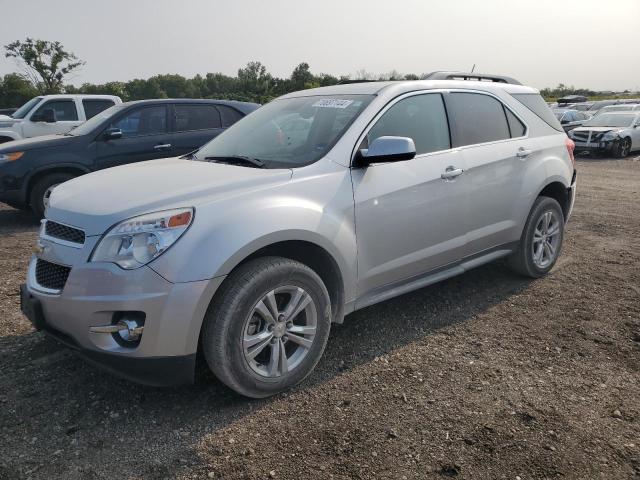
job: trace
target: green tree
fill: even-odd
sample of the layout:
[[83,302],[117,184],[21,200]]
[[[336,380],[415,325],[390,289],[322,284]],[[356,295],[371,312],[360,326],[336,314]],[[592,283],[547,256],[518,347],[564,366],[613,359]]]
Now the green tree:
[[0,106],[5,107],[18,107],[33,97],[38,95],[38,91],[32,84],[16,73],[6,74],[3,78],[0,78]]
[[23,77],[29,81],[43,94],[58,93],[62,91],[65,78],[72,72],[85,64],[72,53],[66,51],[60,42],[56,42],[27,38],[24,42],[16,41],[5,46],[5,57],[15,59],[23,70]]

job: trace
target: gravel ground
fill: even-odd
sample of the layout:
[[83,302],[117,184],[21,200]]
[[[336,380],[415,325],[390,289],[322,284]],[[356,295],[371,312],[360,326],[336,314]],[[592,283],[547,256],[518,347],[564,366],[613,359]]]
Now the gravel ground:
[[316,478],[320,479],[385,478],[536,479],[540,478],[601,479],[640,478],[640,161],[626,160],[583,160],[579,162],[579,194],[560,261],[548,277],[533,282],[515,276],[500,262],[347,316],[344,326],[334,326],[327,351],[314,374],[296,390],[269,400],[252,401],[237,397],[205,373],[192,388],[156,389],[136,386],[95,369],[33,329],[19,312],[18,285],[22,282],[38,226],[30,216],[7,207],[0,208],[0,479],[220,478]]

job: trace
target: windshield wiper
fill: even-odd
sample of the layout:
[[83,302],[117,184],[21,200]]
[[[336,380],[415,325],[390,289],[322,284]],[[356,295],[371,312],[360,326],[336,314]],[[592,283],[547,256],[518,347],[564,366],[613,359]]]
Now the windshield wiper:
[[246,156],[236,155],[231,156],[209,156],[204,158],[204,160],[221,163],[236,164],[234,165],[244,164],[248,164],[253,167],[258,168],[265,168],[265,162],[259,159]]

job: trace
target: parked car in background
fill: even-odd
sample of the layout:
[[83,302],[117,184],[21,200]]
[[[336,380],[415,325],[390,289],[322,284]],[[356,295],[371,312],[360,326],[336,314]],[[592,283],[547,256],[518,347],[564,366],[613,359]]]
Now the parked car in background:
[[565,132],[567,132],[577,127],[582,125],[585,121],[591,118],[589,114],[577,110],[569,109],[553,109],[554,114],[559,121],[563,128]]
[[0,108],[0,118],[10,117],[17,109],[18,108]]
[[598,111],[597,115],[618,111],[624,112],[625,111],[629,112],[630,111],[640,111],[640,104],[617,104],[615,105],[605,106]]
[[29,207],[38,215],[42,216],[53,188],[70,179],[89,172],[119,165],[141,161],[182,155],[197,149],[240,119],[257,108],[258,104],[229,101],[177,99],[173,100],[164,99],[132,102],[112,106],[64,135],[52,135],[16,141],[0,146],[0,200],[17,208]]
[[597,101],[594,101],[589,107],[586,111],[588,113],[592,115],[592,116],[597,114],[599,110],[606,106],[614,105],[618,103],[618,101],[616,100],[601,100]]
[[587,97],[580,95],[568,95],[557,100],[557,103],[561,105],[564,104],[572,104],[577,103],[584,102],[588,101]]
[[568,136],[574,141],[576,152],[580,152],[600,154],[609,154],[619,158],[626,157],[632,151],[640,149],[640,112],[612,112],[599,114],[587,121],[582,126],[569,131]]
[[569,109],[571,109],[581,111],[587,111],[592,107],[594,102],[581,102],[583,103],[565,104],[564,108]]
[[54,134],[62,134],[67,132],[103,111],[114,105],[122,103],[120,97],[107,95],[50,95],[34,97],[10,115],[0,117],[0,143],[16,140]]
[[572,210],[576,181],[573,146],[538,91],[504,77],[489,77],[490,81],[451,80],[448,72],[436,72],[428,80],[354,83],[293,92],[257,110],[189,156],[113,168],[72,180],[54,189],[21,296],[22,309],[33,324],[112,372],[153,386],[193,382],[197,355],[202,357],[220,380],[236,392],[251,397],[267,397],[291,388],[310,374],[324,352],[332,322],[341,323],[346,314],[445,279],[503,257],[517,273],[538,279],[550,272],[560,255],[565,225]]

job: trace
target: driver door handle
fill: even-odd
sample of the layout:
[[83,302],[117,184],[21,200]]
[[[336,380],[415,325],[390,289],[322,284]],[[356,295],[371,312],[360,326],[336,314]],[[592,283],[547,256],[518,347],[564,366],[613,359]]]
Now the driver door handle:
[[159,144],[154,146],[154,150],[162,150],[171,148],[173,146],[170,144]]
[[445,180],[450,180],[462,174],[464,170],[460,168],[456,168],[455,166],[450,166],[446,168],[445,172],[441,174],[441,178]]
[[517,157],[521,158],[525,158],[532,154],[532,150],[526,149],[522,147],[520,147],[517,152]]

